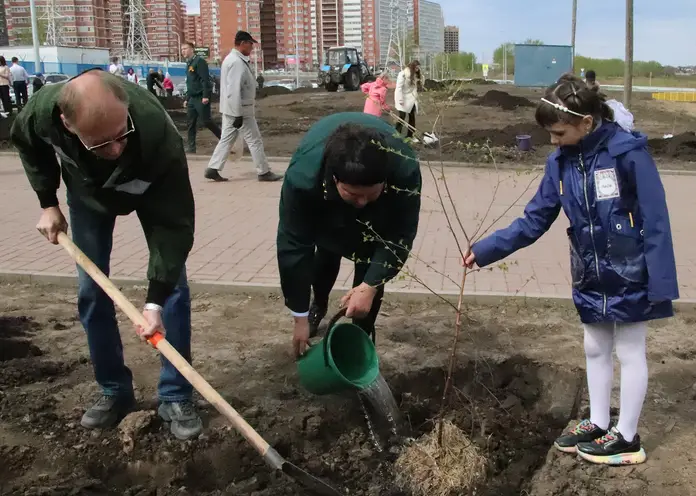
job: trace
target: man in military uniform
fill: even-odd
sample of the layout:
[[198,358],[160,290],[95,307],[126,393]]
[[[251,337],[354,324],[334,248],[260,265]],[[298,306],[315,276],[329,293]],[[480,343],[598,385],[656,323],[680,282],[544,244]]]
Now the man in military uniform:
[[202,125],[210,130],[219,140],[221,136],[221,128],[212,120],[210,99],[212,90],[207,61],[194,53],[194,45],[190,42],[183,42],[181,49],[182,56],[187,63],[186,76],[186,97],[188,140],[186,152],[191,153],[196,153],[196,139],[198,120],[200,119]]

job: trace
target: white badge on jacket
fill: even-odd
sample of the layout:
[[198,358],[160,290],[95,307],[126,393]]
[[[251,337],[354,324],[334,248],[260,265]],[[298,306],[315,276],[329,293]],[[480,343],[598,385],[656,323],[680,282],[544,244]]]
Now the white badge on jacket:
[[620,193],[617,175],[614,168],[604,169],[595,170],[594,174],[596,194],[596,200],[606,200],[620,197]]

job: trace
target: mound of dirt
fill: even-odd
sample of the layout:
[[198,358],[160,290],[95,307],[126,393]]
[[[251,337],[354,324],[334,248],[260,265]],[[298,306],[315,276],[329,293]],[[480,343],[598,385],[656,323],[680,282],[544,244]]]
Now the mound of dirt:
[[518,124],[507,126],[502,129],[480,129],[471,131],[453,136],[456,141],[481,145],[487,144],[492,147],[512,147],[516,146],[516,137],[520,135],[527,135],[531,136],[532,147],[544,145],[549,143],[549,136],[547,131],[535,124],[530,123],[528,124]]
[[324,88],[305,87],[301,87],[291,92],[294,93],[300,94],[309,93],[314,93],[325,92]]
[[494,107],[499,107],[507,111],[514,110],[519,107],[533,107],[536,105],[526,98],[512,95],[504,91],[496,90],[490,90],[482,97],[471,103],[476,105]]
[[453,101],[465,100],[477,98],[477,94],[473,90],[469,88],[462,88],[457,90],[448,98]]
[[282,95],[292,93],[292,90],[282,86],[269,86],[258,90],[256,95],[257,99],[261,99],[265,98],[269,96]]
[[499,84],[494,81],[481,78],[474,78],[469,81],[470,84],[479,85],[494,85]]
[[659,155],[672,157],[687,161],[696,161],[696,134],[693,132],[686,132],[668,139],[657,138],[648,140],[648,143],[651,148],[654,155]]
[[445,82],[432,80],[433,79],[426,79],[423,86],[426,90],[431,91],[442,91],[446,88],[447,84]]

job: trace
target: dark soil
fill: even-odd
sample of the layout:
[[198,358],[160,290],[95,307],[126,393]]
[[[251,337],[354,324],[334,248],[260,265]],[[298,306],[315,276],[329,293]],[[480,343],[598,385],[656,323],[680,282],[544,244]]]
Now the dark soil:
[[508,111],[514,110],[520,107],[535,107],[536,105],[526,98],[512,95],[504,91],[494,90],[490,90],[482,97],[472,102],[472,104],[476,105],[494,107],[498,107]]
[[[80,417],[96,391],[83,333],[75,318],[74,289],[22,285],[0,286],[1,330],[3,339],[24,339],[44,354],[0,361],[0,495],[127,495],[131,496],[208,495],[272,496],[308,494],[283,476],[271,473],[254,450],[204,401],[197,402],[206,428],[200,439],[183,443],[174,440],[155,414],[154,390],[159,363],[154,351],[130,334],[130,326],[122,321],[122,336],[127,363],[132,369],[140,408],[113,430],[87,431],[79,426]],[[528,306],[502,300],[493,306],[467,305],[451,400],[446,415],[480,447],[488,462],[488,479],[475,494],[491,496],[542,496],[587,495],[579,489],[588,485],[600,496],[639,494],[624,491],[648,481],[665,496],[686,496],[695,472],[687,450],[694,443],[695,402],[691,388],[696,367],[688,352],[696,349],[696,338],[692,337],[693,313],[676,317],[667,324],[655,323],[650,346],[651,385],[641,428],[652,460],[643,467],[607,471],[549,451],[553,440],[567,423],[584,410],[581,330],[572,308],[565,305]],[[394,488],[392,467],[399,450],[374,450],[355,394],[319,397],[309,395],[298,384],[295,361],[288,355],[289,339],[287,316],[280,296],[272,293],[260,295],[193,295],[194,366],[284,458],[341,489],[345,494],[364,496],[407,496]],[[395,304],[387,298],[379,321],[377,342],[382,370],[404,415],[405,432],[417,436],[430,432],[438,414],[452,337],[452,307],[430,303]],[[143,291],[125,288],[127,298],[142,301]]]
[[256,91],[257,99],[261,99],[265,98],[269,96],[282,95],[293,93],[293,91],[285,87],[281,86],[266,86]]
[[667,139],[657,138],[649,140],[649,145],[655,155],[662,155],[677,159],[688,161],[696,161],[696,134],[693,132],[686,132]]
[[491,146],[500,147],[516,147],[516,137],[522,135],[527,135],[531,136],[532,146],[537,146],[548,145],[549,139],[547,132],[535,124],[516,124],[499,129],[486,129],[474,130],[457,135],[456,138],[463,143],[475,143],[479,145],[483,145],[487,143]]

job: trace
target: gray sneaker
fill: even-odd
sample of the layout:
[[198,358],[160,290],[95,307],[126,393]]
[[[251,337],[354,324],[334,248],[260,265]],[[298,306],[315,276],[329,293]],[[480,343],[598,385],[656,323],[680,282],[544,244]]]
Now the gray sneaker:
[[161,418],[166,422],[171,422],[170,431],[179,440],[187,440],[198,436],[202,431],[202,421],[195,409],[192,401],[183,401],[181,402],[171,402],[159,404],[158,412]]
[[278,174],[277,174],[271,171],[265,173],[264,174],[258,175],[258,181],[263,182],[273,182],[281,180],[285,176]]
[[83,414],[81,421],[81,425],[86,428],[93,429],[101,429],[113,427],[132,411],[135,405],[135,399],[131,397],[127,398],[103,395]]

